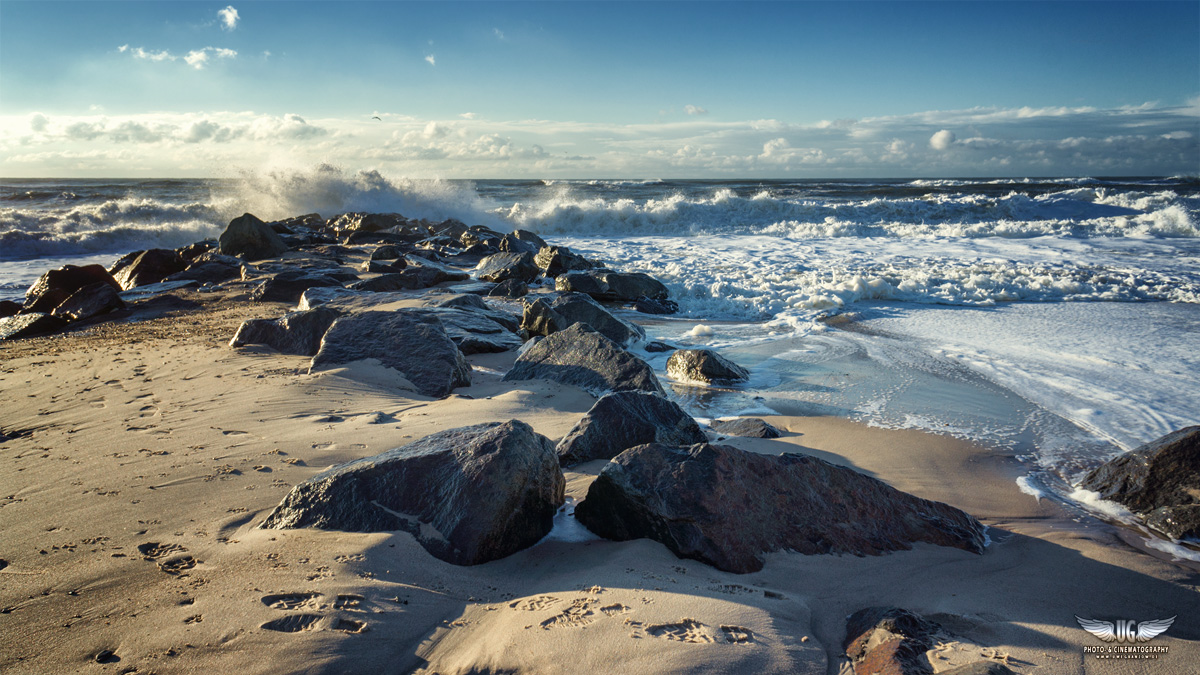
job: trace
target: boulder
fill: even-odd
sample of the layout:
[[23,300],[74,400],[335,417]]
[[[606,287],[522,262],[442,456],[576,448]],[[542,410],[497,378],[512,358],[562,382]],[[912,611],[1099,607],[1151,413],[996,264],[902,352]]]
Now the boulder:
[[121,287],[101,265],[94,264],[83,266],[67,265],[44,273],[27,291],[22,311],[28,313],[50,313],[77,291],[84,287],[97,283],[108,284],[114,291],[121,292]]
[[201,241],[176,249],[176,250],[185,261],[192,261],[197,257],[217,247],[217,242],[213,241]]
[[707,443],[685,447],[649,444],[628,449],[609,462],[590,486],[586,499],[576,507],[575,516],[591,531],[608,539],[627,540],[646,537],[661,542],[679,557],[699,560],[725,571],[743,573],[761,570],[765,552],[793,551],[803,554],[876,555],[891,551],[909,549],[914,542],[925,542],[983,553],[985,528],[976,520],[958,509],[896,490],[882,481],[810,456],[795,454],[769,456]]
[[383,292],[406,290],[417,290],[431,287],[441,283],[454,280],[451,276],[435,268],[413,266],[398,271],[359,281],[350,285],[351,289],[360,291]]
[[932,673],[932,667],[925,653],[934,647],[941,629],[939,625],[907,610],[895,607],[872,607],[857,611],[847,618],[847,632],[843,648],[852,665],[855,675],[927,675]]
[[444,236],[453,238],[457,240],[469,229],[467,225],[461,221],[456,219],[450,218],[432,226],[431,231],[438,236]]
[[479,244],[483,244],[497,250],[503,235],[488,228],[480,226],[473,226],[459,236],[460,241],[464,247],[471,247]]
[[233,348],[251,344],[265,344],[282,353],[309,356],[314,356],[318,352],[322,337],[332,324],[342,313],[335,308],[318,307],[307,311],[291,312],[278,319],[252,319],[243,322],[230,343]]
[[15,315],[21,311],[22,305],[16,302],[8,300],[0,300],[0,318],[3,318]]
[[482,315],[492,321],[501,325],[506,330],[516,334],[520,329],[518,320],[506,312],[494,310],[485,302],[481,296],[467,293],[458,293],[443,297],[433,296],[427,301],[430,307],[454,308],[466,310]]
[[499,251],[511,253],[523,253],[536,254],[540,247],[530,241],[521,240],[514,234],[504,234],[497,247]]
[[589,270],[594,267],[592,263],[581,256],[572,252],[566,247],[544,245],[536,252],[535,261],[546,277],[557,277],[569,271]]
[[498,284],[486,294],[490,297],[515,298],[523,297],[528,293],[529,289],[527,284],[517,279],[508,279]]
[[139,286],[158,283],[171,275],[186,269],[189,263],[177,251],[168,249],[152,249],[119,259],[109,271],[123,291]]
[[58,331],[67,325],[66,320],[46,313],[34,312],[21,314],[0,319],[0,340],[9,340],[25,338]]
[[760,438],[777,438],[781,436],[781,431],[760,418],[738,418],[730,420],[715,420],[709,423],[709,427],[716,433],[728,436]]
[[[575,292],[587,294],[595,299],[609,299],[607,285],[602,283],[599,279],[590,274],[582,272],[565,272],[555,277],[555,290],[563,292]],[[553,276],[547,272],[546,276]]]
[[643,297],[638,299],[634,304],[634,309],[639,312],[646,314],[661,315],[668,315],[677,313],[679,309],[678,304],[673,301],[664,299],[652,299]]
[[538,235],[527,230],[520,229],[516,229],[510,235],[516,239],[530,244],[534,247],[535,252],[546,246],[546,242]]
[[584,272],[567,272],[556,277],[556,290],[586,293],[599,300],[636,301],[642,298],[657,300],[665,300],[670,293],[662,283],[643,273],[621,273],[605,270],[593,270]]
[[1145,518],[1147,523],[1173,538],[1192,537],[1200,538],[1200,522],[1193,507],[1200,505],[1200,426],[1191,426],[1170,433],[1113,459],[1090,472],[1081,483],[1081,487],[1098,492],[1102,498],[1119,503]]
[[749,380],[749,371],[709,349],[686,349],[676,351],[669,357],[666,368],[668,375],[675,379],[710,384],[732,384]]
[[516,279],[527,283],[535,279],[540,274],[540,270],[534,262],[533,255],[527,252],[520,253],[497,253],[483,258],[475,269],[477,278],[484,281],[501,282],[510,279]]
[[450,338],[464,354],[487,353],[502,352],[517,349],[522,345],[522,340],[509,329],[493,320],[483,311],[454,307],[431,307],[427,309],[410,311],[433,316],[440,320]]
[[660,443],[668,445],[689,445],[706,442],[707,438],[694,419],[675,403],[655,394],[638,391],[612,392],[601,397],[585,415],[557,444],[556,451],[563,466],[599,459],[611,459],[628,448],[649,443]]
[[[373,250],[369,258],[372,261],[395,261],[402,259],[402,254],[399,248],[394,245],[382,245]],[[401,266],[406,266],[406,264]]]
[[258,302],[281,302],[291,304],[297,303],[307,289],[314,287],[341,287],[342,282],[331,276],[324,274],[296,270],[279,273],[263,281],[250,293],[250,300]]
[[362,264],[361,269],[367,273],[380,274],[387,274],[400,272],[407,268],[407,263],[402,259],[397,259],[389,261],[367,260]]
[[598,332],[581,324],[574,325],[542,339],[521,353],[511,370],[503,377],[504,381],[546,379],[575,386],[598,396],[611,391],[639,390],[660,394],[664,393],[650,366]]
[[470,385],[470,368],[458,347],[450,339],[440,320],[430,315],[412,311],[400,310],[392,312],[370,311],[343,317],[336,320],[322,338],[319,350],[312,360],[309,372],[315,372],[359,360],[375,358],[383,365],[399,372],[413,384],[420,393],[433,397],[447,396],[455,387]]
[[83,287],[78,290],[52,311],[52,315],[70,321],[78,321],[119,309],[125,308],[126,304],[112,286],[104,282],[100,282]]
[[652,341],[645,344],[644,347],[645,351],[652,353],[660,353],[677,350],[677,347],[671,345],[660,341]]
[[646,337],[641,327],[616,317],[587,295],[578,293],[565,293],[549,297],[539,298],[526,304],[520,326],[532,335],[549,335],[577,323],[585,324],[623,347]]
[[183,271],[169,276],[164,280],[168,282],[185,281],[193,281],[203,284],[216,284],[238,278],[241,274],[240,265],[230,264],[221,260],[205,260],[206,254],[202,254]]
[[234,256],[248,260],[258,260],[280,256],[288,250],[288,246],[270,226],[251,214],[248,213],[231,221],[219,238],[219,252],[224,255]]
[[396,228],[403,229],[409,221],[403,216],[396,213],[374,213],[352,212],[335,216],[328,221],[327,226],[334,230],[340,235],[344,235],[355,232],[373,233]]
[[439,559],[458,565],[475,565],[502,558],[533,545],[550,532],[557,509],[564,503],[565,482],[550,441],[519,420],[489,423],[443,431],[385,453],[337,466],[295,486],[260,527],[267,529],[310,527],[360,532],[402,530],[411,533],[424,548]]

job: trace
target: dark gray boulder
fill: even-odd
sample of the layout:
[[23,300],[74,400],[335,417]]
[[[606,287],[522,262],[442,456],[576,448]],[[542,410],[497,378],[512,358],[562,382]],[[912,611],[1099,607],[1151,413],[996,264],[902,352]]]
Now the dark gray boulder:
[[679,309],[678,304],[671,300],[661,299],[639,298],[634,304],[634,309],[644,314],[663,315],[676,314]]
[[[469,311],[483,316],[491,321],[501,325],[506,330],[515,334],[520,330],[517,318],[505,312],[496,310],[489,306],[481,296],[468,293],[456,293],[440,297],[435,295],[430,296],[428,303],[430,307],[453,308]],[[452,286],[447,290],[453,290],[457,288]]]
[[666,368],[668,375],[676,379],[713,384],[731,384],[749,380],[749,372],[744,368],[723,357],[714,351],[707,349],[687,349],[676,351],[669,357]]
[[813,457],[796,454],[769,456],[720,445],[698,444],[688,447],[647,444],[628,449],[609,462],[590,486],[586,499],[577,506],[574,514],[590,531],[613,540],[648,538],[661,542],[679,557],[699,560],[725,571],[745,573],[762,569],[764,553],[787,550],[805,554],[876,555],[891,551],[909,549],[914,542],[925,542],[983,553],[985,529],[977,520],[953,507],[903,493],[878,480]]
[[550,441],[522,422],[515,420],[503,423],[488,423],[440,432],[408,445],[330,469],[294,487],[260,527],[267,529],[310,527],[361,532],[401,530],[411,533],[426,550],[441,560],[460,565],[475,565],[502,558],[535,544],[551,530],[556,511],[564,502],[565,483]]
[[677,350],[677,347],[671,345],[660,341],[651,341],[644,345],[645,350],[650,353],[659,353]]
[[122,289],[105,268],[97,264],[82,266],[68,265],[46,272],[27,290],[22,311],[28,313],[50,313],[77,291],[84,287],[97,283],[105,283],[119,293]]
[[78,321],[103,314],[112,311],[125,308],[126,304],[112,286],[104,282],[100,282],[83,287],[74,293],[53,310],[52,315],[70,321]]
[[151,249],[119,259],[109,271],[124,291],[138,286],[159,283],[171,275],[186,269],[189,263],[177,251],[168,249]]
[[250,293],[250,300],[258,302],[281,302],[291,304],[297,303],[307,289],[315,287],[341,287],[342,281],[329,275],[297,270],[282,272],[264,280]]
[[335,216],[327,222],[327,226],[340,235],[344,235],[356,232],[373,233],[391,229],[403,229],[409,221],[403,216],[396,213],[376,213],[350,212]]
[[713,420],[708,426],[716,433],[728,436],[760,438],[777,438],[781,436],[780,430],[759,418],[739,418],[730,420]]
[[440,320],[448,335],[464,354],[489,353],[503,352],[520,348],[522,341],[514,332],[492,319],[483,311],[457,307],[431,307],[427,309],[413,310],[408,311],[433,316]]
[[548,244],[538,235],[530,231],[521,229],[516,229],[510,235],[521,241],[531,244],[534,248],[535,252]]
[[594,265],[583,257],[572,252],[566,247],[544,245],[536,252],[535,261],[546,277],[557,277],[569,271],[579,271],[592,269]]
[[454,388],[470,385],[470,368],[458,347],[453,343],[438,318],[415,311],[400,310],[393,312],[370,311],[341,317],[334,322],[322,338],[319,350],[312,360],[309,372],[315,372],[362,359],[375,358],[383,365],[399,372],[415,386],[420,393],[434,397],[447,396]]
[[361,280],[350,285],[352,289],[361,291],[382,292],[405,290],[415,290],[427,288],[449,281],[465,279],[467,274],[452,275],[435,268],[411,266],[398,272],[384,274],[370,279]]
[[185,261],[189,262],[193,260],[197,257],[211,250],[217,248],[217,241],[206,240],[175,249]]
[[361,269],[367,273],[382,274],[394,273],[403,271],[407,266],[407,262],[400,258],[388,261],[374,260],[367,260],[362,264]]
[[1081,483],[1081,487],[1098,492],[1102,498],[1120,503],[1146,519],[1146,523],[1174,538],[1191,537],[1200,538],[1200,522],[1193,507],[1200,506],[1200,426],[1191,426],[1170,433],[1111,460],[1090,472]]
[[536,254],[540,247],[532,242],[518,238],[515,234],[510,233],[503,236],[500,241],[497,248],[500,252],[515,253],[525,253]]
[[66,326],[67,320],[45,313],[34,312],[21,314],[0,319],[0,340],[13,340],[55,332]]
[[22,304],[9,300],[0,300],[0,319],[18,314],[22,308]]
[[655,394],[638,391],[611,392],[600,398],[584,416],[557,444],[556,450],[563,465],[571,465],[598,459],[611,459],[630,447],[655,442],[670,445],[689,445],[706,442],[707,438],[694,419],[675,403]]
[[288,246],[270,226],[251,214],[248,213],[231,221],[219,238],[219,252],[224,255],[234,256],[248,260],[258,260],[277,257],[288,251]]
[[373,261],[395,261],[402,259],[402,253],[399,247],[392,245],[383,245],[374,249],[371,254],[369,259]]
[[556,278],[556,289],[562,291],[572,291],[586,293],[599,300],[636,301],[642,298],[657,300],[665,300],[669,295],[669,291],[662,283],[643,273],[620,273],[607,270],[565,272]]
[[243,322],[230,343],[233,348],[251,344],[267,344],[282,353],[310,356],[317,354],[323,336],[335,320],[343,314],[336,309],[327,307],[319,307],[309,310],[289,313],[278,319],[252,319]]
[[939,625],[905,609],[894,607],[869,607],[856,612],[847,617],[846,634],[843,648],[853,667],[855,675],[926,675],[932,673],[932,667],[925,653],[934,647],[941,632]]
[[622,346],[626,346],[645,337],[645,332],[641,327],[616,317],[587,295],[578,293],[564,293],[542,298],[526,303],[520,326],[532,335],[549,335],[577,323],[587,325]]
[[649,365],[596,331],[581,324],[575,325],[544,338],[522,352],[509,372],[503,378],[504,382],[537,379],[546,379],[579,387],[597,396],[612,391],[636,390],[664,394],[662,388]]
[[518,298],[527,295],[529,288],[527,284],[517,279],[508,279],[498,284],[487,293],[488,297]]
[[498,283],[510,279],[516,279],[527,283],[535,279],[540,275],[541,271],[534,262],[533,254],[527,252],[513,253],[505,252],[489,255],[481,260],[475,270],[476,277],[481,280]]

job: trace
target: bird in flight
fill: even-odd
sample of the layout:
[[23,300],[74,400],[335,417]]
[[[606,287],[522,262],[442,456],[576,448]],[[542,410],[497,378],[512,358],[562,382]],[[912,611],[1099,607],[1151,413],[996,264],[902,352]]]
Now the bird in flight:
[[382,121],[381,117],[378,116],[374,116],[371,118],[377,120]]

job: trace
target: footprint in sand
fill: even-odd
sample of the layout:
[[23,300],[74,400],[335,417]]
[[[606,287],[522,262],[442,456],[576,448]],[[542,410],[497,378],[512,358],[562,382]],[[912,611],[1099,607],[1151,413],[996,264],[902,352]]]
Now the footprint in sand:
[[93,408],[100,409],[107,407],[104,396],[99,398],[89,401],[89,405]]
[[754,634],[751,630],[740,626],[721,625],[720,630],[724,638],[724,642],[735,644],[750,644],[756,642]]
[[333,627],[333,630],[355,634],[365,632],[367,628],[367,624],[364,622],[353,620],[339,618]]
[[656,637],[671,640],[697,644],[716,642],[716,639],[705,629],[706,625],[693,619],[686,618],[676,623],[647,625],[644,632]]
[[527,598],[515,601],[509,604],[510,608],[526,611],[537,611],[548,608],[554,604],[559,603],[561,599],[551,596],[544,595],[531,598]]
[[629,607],[620,603],[616,603],[600,608],[601,612],[610,617],[620,614],[625,614],[631,611]]
[[317,623],[324,617],[316,614],[296,614],[269,621],[261,625],[261,628],[272,631],[292,633],[315,630]]
[[187,549],[177,544],[171,543],[147,542],[137,546],[137,549],[144,559],[149,560],[158,559],[176,553],[182,553],[187,551]]
[[362,596],[357,594],[339,594],[334,603],[334,608],[349,611],[356,611],[360,612],[365,610],[361,609],[361,603],[366,599]]
[[730,595],[749,594],[755,593],[756,591],[747,587],[735,584],[720,584],[708,586],[708,590]]
[[203,621],[203,616],[199,614],[188,617],[184,621],[185,624],[192,624],[199,623]]
[[228,436],[242,436],[249,435],[248,432],[237,430],[222,430],[222,434]]
[[580,628],[589,625],[595,621],[597,617],[591,608],[595,601],[589,598],[580,598],[575,600],[561,613],[541,622],[540,627],[546,630],[563,627]]
[[161,570],[168,574],[178,576],[186,576],[184,572],[195,567],[199,561],[195,560],[192,556],[183,556],[159,562],[158,565]]
[[319,605],[318,599],[319,593],[311,593],[301,592],[299,593],[293,593],[269,595],[261,598],[262,603],[274,609],[283,610],[316,609]]

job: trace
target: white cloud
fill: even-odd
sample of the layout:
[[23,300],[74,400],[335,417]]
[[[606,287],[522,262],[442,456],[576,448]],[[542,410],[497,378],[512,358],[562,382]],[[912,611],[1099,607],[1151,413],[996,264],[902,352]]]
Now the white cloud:
[[929,140],[929,145],[936,150],[945,150],[950,148],[956,141],[956,135],[951,131],[943,129],[933,134]]
[[504,33],[498,28],[494,28],[493,31],[495,36],[500,40],[505,40],[506,38]]
[[175,56],[171,55],[168,51],[164,50],[156,52],[146,50],[141,47],[130,48],[127,44],[118,48],[119,52],[124,53],[129,52],[135,58],[158,62],[172,60],[176,60]]
[[48,124],[48,118],[44,115],[40,113],[33,113],[29,118],[29,126],[32,131],[41,133],[46,131]]
[[435,55],[431,54],[426,55],[424,60],[428,62],[432,66],[436,66]]
[[232,6],[229,6],[217,12],[222,25],[222,29],[228,31],[233,31],[238,25],[240,18],[238,10]]
[[234,50],[223,48],[206,47],[202,49],[189,52],[183,59],[197,70],[203,69],[208,62],[210,54],[218,58],[227,59],[235,58],[238,53]]
[[704,108],[689,104],[684,107],[685,113],[689,115],[704,115],[708,113],[708,110]]
[[473,112],[467,112],[459,115],[460,118],[468,120],[473,120],[477,118],[477,114]]

